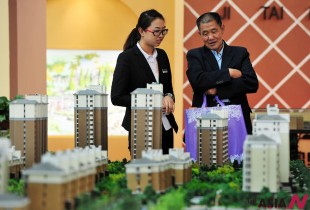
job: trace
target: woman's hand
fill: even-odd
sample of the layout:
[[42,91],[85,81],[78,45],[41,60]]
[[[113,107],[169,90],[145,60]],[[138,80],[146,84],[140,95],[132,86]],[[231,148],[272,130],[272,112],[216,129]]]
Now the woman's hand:
[[169,115],[169,114],[174,112],[175,106],[173,99],[169,96],[165,96],[163,99],[162,105],[163,109],[163,111],[167,114],[165,115]]

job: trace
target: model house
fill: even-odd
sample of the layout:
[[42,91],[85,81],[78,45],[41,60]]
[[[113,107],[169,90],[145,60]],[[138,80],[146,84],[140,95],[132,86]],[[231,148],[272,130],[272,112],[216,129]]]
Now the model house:
[[127,187],[135,194],[142,193],[147,186],[151,185],[156,192],[159,193],[164,192],[170,188],[175,185],[181,185],[191,180],[191,161],[189,153],[184,153],[183,149],[169,149],[169,155],[163,155],[161,148],[152,150],[142,151],[142,158],[133,160],[129,163],[125,165],[126,169],[127,183]]
[[105,165],[107,164],[107,151],[102,151],[101,147],[94,147],[88,148],[88,147],[84,149],[78,148],[72,151],[58,152],[55,155],[48,153],[42,157],[42,161],[31,168],[22,172],[26,183],[26,192],[31,201],[30,208],[31,209],[61,210],[74,209],[76,204],[75,200],[78,196],[91,191],[94,190],[96,174],[98,170],[98,166]]
[[16,99],[10,103],[10,137],[13,145],[15,145],[16,149],[22,151],[22,157],[25,157],[25,167],[27,168],[31,167],[35,163],[40,162],[41,157],[47,150],[47,95],[26,95],[24,99]]
[[279,134],[269,134],[267,135],[261,134],[259,135],[248,135],[245,142],[243,146],[244,155],[243,166],[243,191],[246,191],[259,193],[265,187],[269,188],[270,192],[275,193],[279,191],[280,187],[280,161],[279,152],[281,140]]
[[141,155],[142,150],[157,149],[161,149],[162,127],[162,97],[163,99],[162,90],[162,85],[160,84],[151,86],[150,88],[138,88],[131,93],[131,126],[131,159],[138,159],[142,157]]
[[93,145],[97,146],[101,145],[103,150],[108,150],[108,131],[107,124],[108,126],[107,113],[107,100],[108,94],[106,94],[105,86],[99,85],[95,85],[91,86],[88,86],[87,89],[78,91],[74,95],[74,103],[75,133],[75,143],[76,147],[84,147]]
[[0,210],[30,210],[29,205],[29,199],[25,197],[18,196],[7,192],[8,183],[9,179],[9,162],[10,162],[9,158],[11,154],[10,153],[10,142],[8,139],[0,138]]
[[213,164],[218,165],[222,165],[228,162],[228,114],[227,110],[215,110],[211,113],[207,113],[196,119],[197,123],[197,156],[196,154],[198,164],[205,164],[209,165],[209,166]]
[[290,118],[289,114],[280,114],[279,109],[277,105],[272,106],[268,104],[267,107],[267,114],[262,114],[256,115],[253,121],[253,135],[258,135],[263,134],[269,136],[272,134],[279,134],[280,138],[279,150],[280,168],[280,183],[289,183],[289,170],[290,154],[289,131],[289,126]]

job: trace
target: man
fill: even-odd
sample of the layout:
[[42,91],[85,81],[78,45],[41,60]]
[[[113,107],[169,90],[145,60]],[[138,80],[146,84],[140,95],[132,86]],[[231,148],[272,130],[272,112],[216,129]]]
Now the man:
[[246,126],[248,134],[252,134],[252,126],[250,117],[251,109],[248,103],[246,93],[255,93],[258,88],[258,79],[250,61],[249,54],[246,48],[227,45],[222,38],[225,28],[218,13],[213,12],[209,12],[200,16],[196,22],[200,36],[205,46],[188,51],[187,56],[188,68],[186,73],[194,92],[192,104],[193,107],[201,107],[205,94],[207,98],[207,104],[209,107],[217,105],[217,96],[225,105],[234,104],[241,105]]

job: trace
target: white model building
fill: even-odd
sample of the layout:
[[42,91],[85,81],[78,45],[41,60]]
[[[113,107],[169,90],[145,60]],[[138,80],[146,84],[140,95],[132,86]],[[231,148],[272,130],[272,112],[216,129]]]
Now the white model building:
[[127,186],[132,192],[134,194],[143,193],[146,186],[150,185],[158,193],[164,192],[170,188],[174,185],[180,185],[185,183],[191,180],[191,167],[192,163],[189,153],[184,153],[183,149],[169,149],[169,155],[163,155],[161,148],[153,150],[142,151],[142,158],[133,160],[129,163],[125,165],[126,168]]
[[108,94],[106,94],[105,86],[99,85],[88,86],[86,90],[81,90],[74,94],[74,106],[75,128],[75,139],[76,147],[84,147],[93,145],[97,146],[101,145],[103,150],[108,150],[108,127],[107,110],[108,104],[107,100]]
[[202,114],[202,116],[196,119],[197,121],[197,155],[196,153],[197,160],[196,160],[198,164],[205,164],[209,165],[209,166],[213,164],[218,165],[222,165],[228,162],[228,110],[223,109],[221,110],[215,110],[211,113]]
[[31,167],[35,163],[40,162],[41,157],[47,150],[47,121],[48,117],[47,106],[48,100],[46,95],[41,95],[37,94],[35,95],[26,95],[24,99],[16,99],[10,103],[10,137],[13,145],[15,145],[17,150],[21,150],[23,158],[25,156],[25,167],[27,168]]
[[253,134],[256,135],[263,134],[269,136],[275,133],[279,134],[281,143],[279,148],[280,168],[280,182],[285,183],[289,183],[289,173],[290,153],[289,130],[289,126],[290,118],[289,114],[279,114],[279,110],[277,105],[271,106],[268,103],[267,108],[267,114],[257,114],[253,122]]
[[280,173],[279,164],[280,166],[279,154],[280,136],[277,134],[270,134],[267,136],[262,134],[260,135],[248,135],[245,142],[243,146],[244,155],[243,164],[243,191],[254,192],[260,193],[264,186],[265,187],[269,188],[270,192],[275,193],[279,191],[280,187]]
[[98,167],[104,164],[107,165],[107,151],[102,151],[101,147],[96,147],[92,146],[91,148],[86,147],[85,149],[78,148],[72,151],[58,152],[54,155],[47,153],[43,156],[40,164],[35,165],[31,168],[22,172],[26,183],[26,191],[31,201],[30,209],[61,210],[70,209],[74,209],[75,199],[80,195],[92,191],[95,185],[95,178]]
[[131,159],[137,159],[142,157],[141,153],[143,150],[156,149],[162,149],[161,139],[162,141],[162,97],[163,99],[162,91],[159,91],[162,86],[161,84],[153,85],[148,88],[138,88],[131,93]]
[[6,210],[10,209],[15,210],[28,210],[29,204],[29,199],[25,197],[21,197],[7,192],[9,173],[9,166],[10,146],[10,142],[8,139],[0,138],[0,210]]

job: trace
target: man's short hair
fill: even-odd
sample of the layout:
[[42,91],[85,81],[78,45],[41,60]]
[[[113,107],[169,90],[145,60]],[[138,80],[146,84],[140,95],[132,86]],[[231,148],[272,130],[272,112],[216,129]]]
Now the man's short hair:
[[202,14],[198,19],[197,17],[196,24],[198,28],[199,31],[200,29],[200,24],[205,23],[207,23],[213,20],[217,22],[216,23],[221,27],[222,25],[222,21],[220,15],[216,12],[209,12]]

